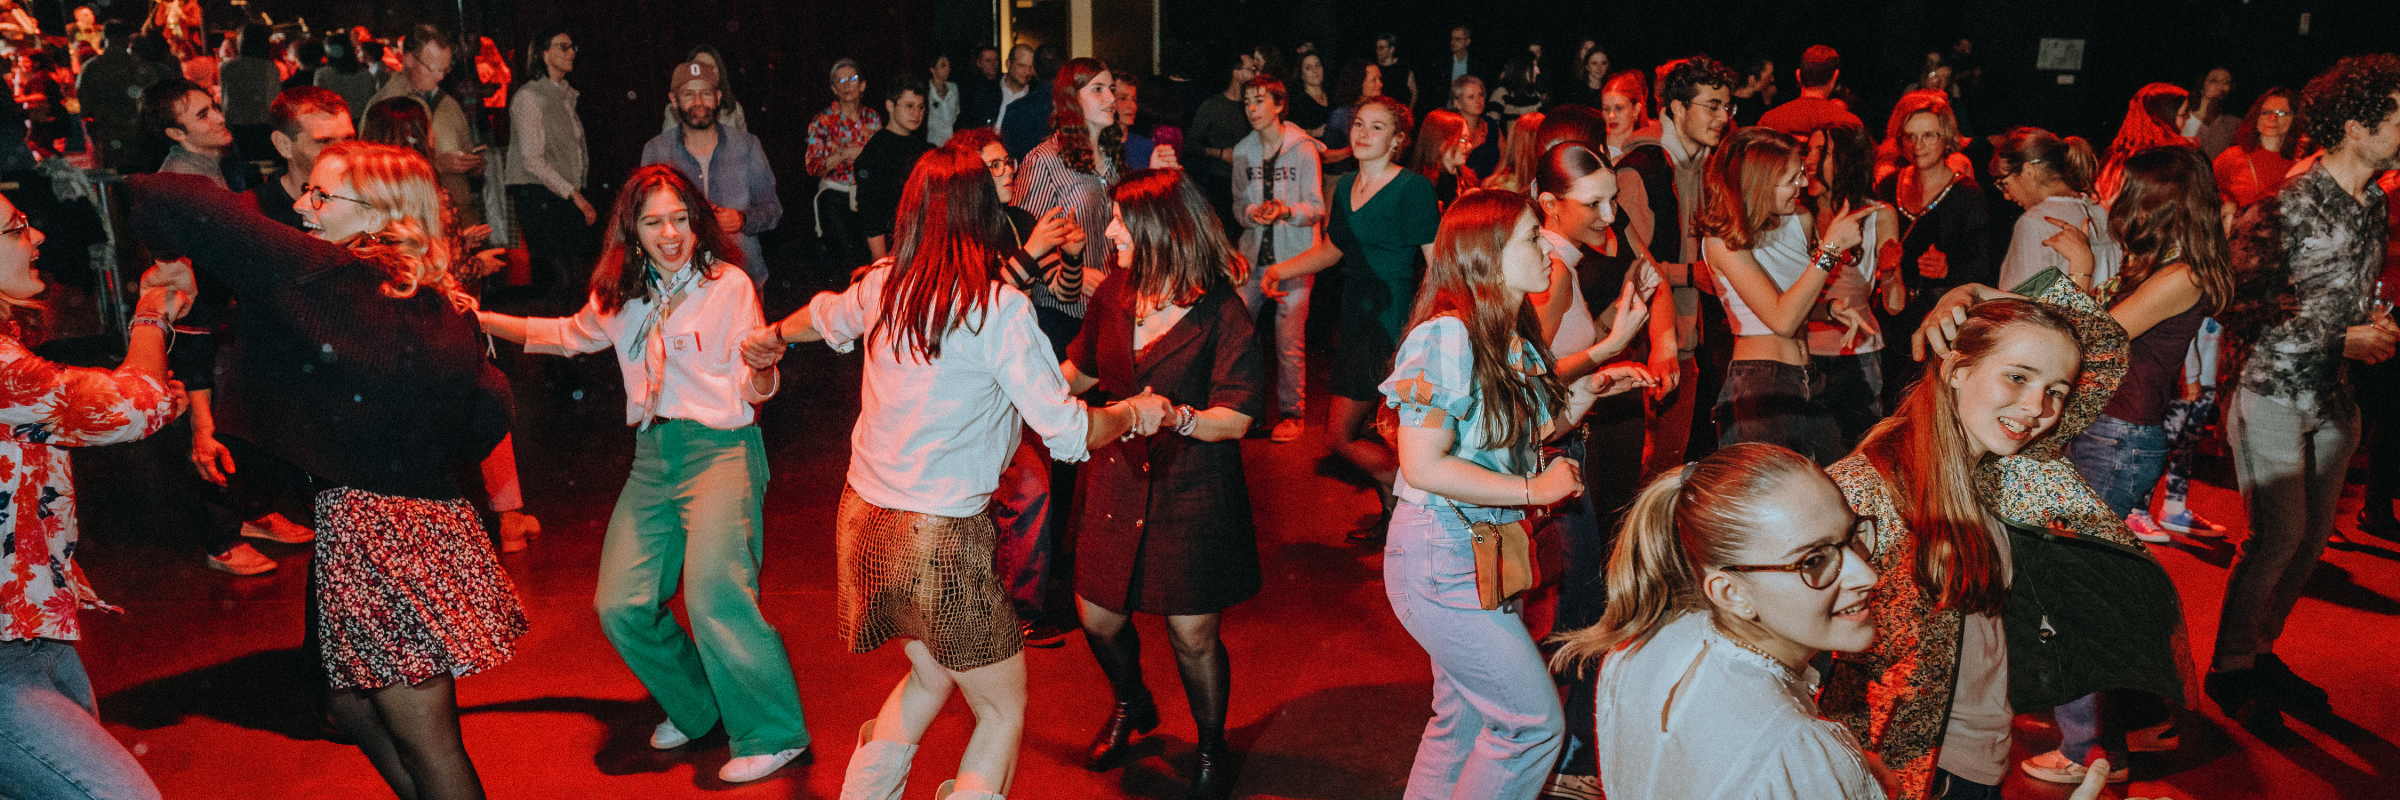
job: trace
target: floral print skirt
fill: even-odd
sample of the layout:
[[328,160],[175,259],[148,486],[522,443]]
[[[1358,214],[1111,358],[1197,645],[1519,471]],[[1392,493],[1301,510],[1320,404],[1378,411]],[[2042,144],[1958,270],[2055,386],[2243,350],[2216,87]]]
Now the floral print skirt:
[[396,684],[413,684],[443,674],[459,677],[490,669],[513,658],[515,641],[528,630],[528,619],[471,505],[462,500],[440,501],[390,496],[349,488],[322,491],[315,500],[318,528],[313,565],[324,666],[333,689],[371,689]]

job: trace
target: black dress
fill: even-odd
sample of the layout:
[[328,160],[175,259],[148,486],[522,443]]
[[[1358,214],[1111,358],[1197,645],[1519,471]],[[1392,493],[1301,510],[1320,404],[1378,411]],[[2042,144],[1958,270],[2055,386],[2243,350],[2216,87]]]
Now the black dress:
[[[1080,523],[1074,581],[1078,596],[1113,612],[1188,615],[1217,613],[1254,595],[1263,585],[1238,438],[1206,443],[1165,430],[1096,448],[1082,469]],[[1081,372],[1099,379],[1095,392],[1112,397],[1132,396],[1149,387],[1175,404],[1199,408],[1226,407],[1255,419],[1264,412],[1264,356],[1247,310],[1230,285],[1211,290],[1141,354],[1134,353],[1133,298],[1125,280],[1111,280],[1100,286],[1068,357]]]
[[[1901,342],[1914,332],[1939,299],[1952,288],[1969,283],[1994,284],[1998,278],[1998,262],[1990,256],[1989,212],[1985,195],[1972,176],[1960,172],[1922,214],[1911,216],[1897,198],[1899,171],[1877,182],[1874,196],[1900,210],[1902,225],[1899,241],[1902,248],[1901,272],[1910,300],[1899,314],[1883,315],[1881,303],[1876,304],[1883,332],[1898,332]],[[1922,365],[1912,359],[1910,347],[1900,346],[1883,349],[1884,407],[1893,409],[1908,386],[1915,381]],[[1926,250],[1937,247],[1946,255],[1947,271],[1942,278],[1927,278],[1915,266]]]

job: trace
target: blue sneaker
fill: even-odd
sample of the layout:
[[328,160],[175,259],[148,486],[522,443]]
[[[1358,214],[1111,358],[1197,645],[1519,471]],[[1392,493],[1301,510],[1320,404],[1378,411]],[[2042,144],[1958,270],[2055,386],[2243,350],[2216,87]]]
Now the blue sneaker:
[[2226,530],[2223,526],[2212,522],[2186,508],[2157,519],[2158,527],[2196,537],[2216,538],[2224,536]]

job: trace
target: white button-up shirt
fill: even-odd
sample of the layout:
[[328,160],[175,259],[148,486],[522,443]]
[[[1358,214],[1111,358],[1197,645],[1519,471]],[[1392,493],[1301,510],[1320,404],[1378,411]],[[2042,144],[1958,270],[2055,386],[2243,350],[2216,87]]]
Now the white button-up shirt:
[[[878,507],[952,517],[970,517],[985,512],[1002,470],[1018,445],[1021,428],[1028,425],[1040,435],[1055,460],[1085,461],[1089,423],[1084,404],[1070,394],[1058,362],[1036,323],[1031,301],[1015,288],[994,282],[980,320],[971,316],[941,338],[941,357],[928,360],[895,354],[888,330],[866,344],[860,413],[852,437],[852,454],[847,480],[861,498]],[[884,286],[893,269],[883,265],[841,293],[821,293],[809,303],[813,327],[839,352],[859,347],[880,316]]]
[[[528,319],[526,351],[555,355],[576,355],[615,347],[627,397],[626,423],[637,426],[650,416],[693,420],[714,429],[732,430],[754,423],[755,404],[768,400],[774,392],[758,393],[752,387],[753,370],[740,358],[743,339],[763,324],[762,313],[749,278],[741,269],[722,264],[715,279],[698,279],[658,327],[658,333],[643,341],[644,324],[664,297],[630,300],[617,313],[602,312],[595,301],[589,301],[574,317]],[[663,380],[657,364],[664,358]]]

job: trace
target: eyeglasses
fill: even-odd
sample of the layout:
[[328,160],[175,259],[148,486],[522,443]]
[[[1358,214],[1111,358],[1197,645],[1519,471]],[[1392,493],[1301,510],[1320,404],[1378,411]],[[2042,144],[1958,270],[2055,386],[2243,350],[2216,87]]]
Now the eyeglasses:
[[1725,103],[1716,101],[1712,101],[1705,103],[1693,103],[1687,104],[1691,107],[1699,109],[1710,114],[1716,114],[1729,113],[1729,105]]
[[1947,140],[1947,134],[1936,132],[1910,133],[1901,134],[1902,138],[1913,143],[1939,143]]
[[13,212],[6,220],[4,224],[0,224],[0,236],[19,236],[30,229],[30,219],[19,209]]
[[367,201],[356,198],[328,193],[323,188],[312,185],[303,185],[301,193],[302,198],[310,203],[311,210],[322,210],[329,200],[338,199],[358,204],[364,207],[372,207]]
[[2268,109],[2260,112],[2262,116],[2270,116],[2280,118],[2289,117],[2293,115],[2292,111],[2279,109]]
[[991,175],[998,176],[1014,171],[1017,162],[1014,157],[984,161],[984,164]]
[[838,85],[844,85],[863,82],[863,78],[859,76],[855,75],[837,79],[833,82]]
[[1864,562],[1869,558],[1859,533],[1861,529],[1873,531],[1873,520],[1862,519],[1843,541],[1819,545],[1808,550],[1797,560],[1788,564],[1770,565],[1733,565],[1718,567],[1723,571],[1740,573],[1763,572],[1796,572],[1809,589],[1825,589],[1833,584],[1844,566],[1848,556],[1854,554]]

